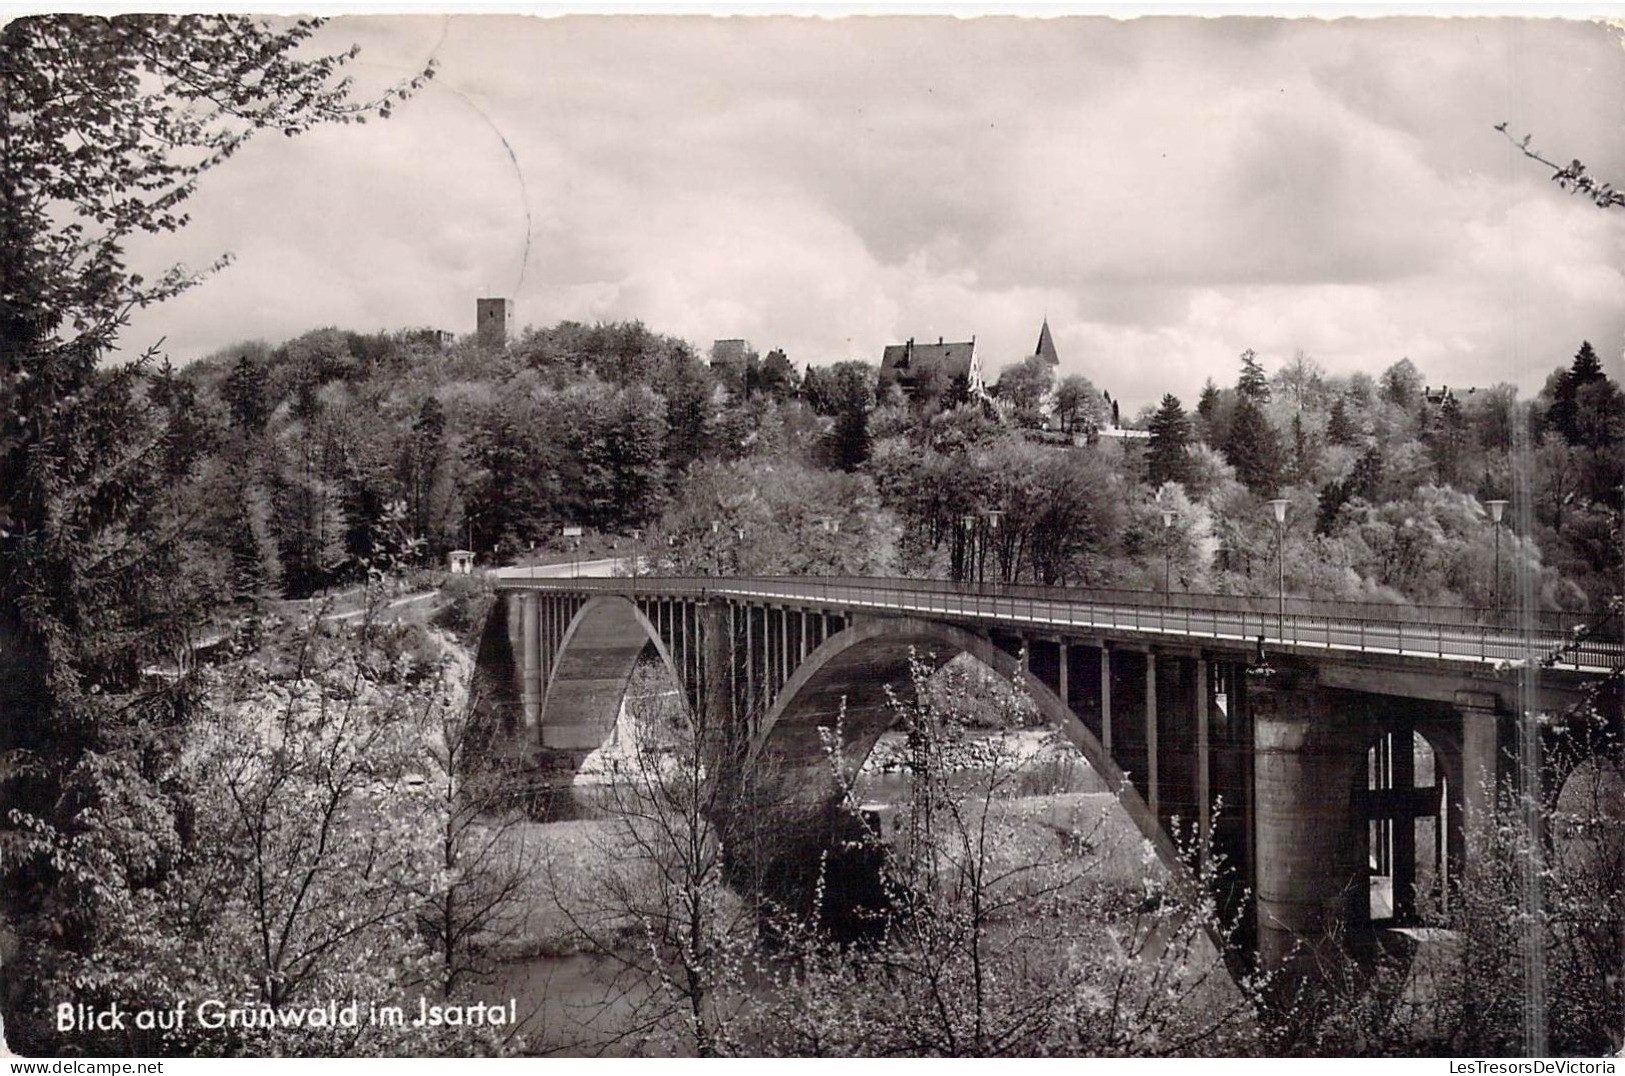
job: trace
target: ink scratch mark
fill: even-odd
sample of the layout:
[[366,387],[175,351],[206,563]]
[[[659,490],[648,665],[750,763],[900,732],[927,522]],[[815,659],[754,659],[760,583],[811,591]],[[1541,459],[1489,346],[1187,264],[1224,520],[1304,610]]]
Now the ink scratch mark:
[[471,97],[454,87],[440,83],[442,87],[459,97],[487,123],[498,138],[512,163],[519,185],[525,220],[525,237],[520,272],[513,292],[516,296],[521,289],[528,266],[528,260],[531,247],[532,215],[528,190],[523,172],[513,148],[497,125]]
[[[467,94],[448,84],[442,78],[427,82],[425,89],[443,89],[457,96],[485,121],[500,141],[512,164],[519,187],[525,222],[524,243],[518,280],[511,294],[517,295],[522,286],[527,271],[532,242],[533,221],[528,187],[516,154],[500,128],[482,108]],[[438,65],[438,55],[447,38],[453,19],[448,15],[442,21],[439,36],[429,52],[425,66]],[[374,67],[387,70],[405,70],[398,65],[371,63],[359,60],[357,66]]]

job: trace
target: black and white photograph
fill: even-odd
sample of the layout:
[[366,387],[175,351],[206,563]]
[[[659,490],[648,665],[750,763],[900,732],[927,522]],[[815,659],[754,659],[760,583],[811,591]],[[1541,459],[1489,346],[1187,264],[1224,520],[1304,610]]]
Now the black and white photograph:
[[1625,21],[1620,10],[872,8],[219,13],[58,6],[0,15],[0,995],[0,1052],[19,1073],[29,1058],[1453,1058],[1564,1058],[1579,1067],[1502,1070],[1614,1074],[1625,1049]]

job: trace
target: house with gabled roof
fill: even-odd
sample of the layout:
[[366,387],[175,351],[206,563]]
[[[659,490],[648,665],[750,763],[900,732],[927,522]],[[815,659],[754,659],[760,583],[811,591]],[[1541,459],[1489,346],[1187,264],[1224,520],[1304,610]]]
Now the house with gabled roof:
[[945,391],[956,378],[963,377],[971,396],[981,396],[985,390],[979,362],[975,353],[975,336],[967,342],[945,342],[941,336],[935,344],[919,344],[912,338],[902,344],[887,345],[883,352],[880,375],[882,383],[895,382],[910,398],[914,398],[923,378],[935,382],[937,392]]

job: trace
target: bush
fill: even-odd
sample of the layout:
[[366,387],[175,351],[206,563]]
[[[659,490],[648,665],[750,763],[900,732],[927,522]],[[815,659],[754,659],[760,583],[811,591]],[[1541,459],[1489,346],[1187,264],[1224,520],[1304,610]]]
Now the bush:
[[441,593],[446,602],[434,618],[434,624],[454,634],[461,639],[470,640],[481,630],[489,614],[494,597],[494,588],[484,575],[453,575],[442,586]]

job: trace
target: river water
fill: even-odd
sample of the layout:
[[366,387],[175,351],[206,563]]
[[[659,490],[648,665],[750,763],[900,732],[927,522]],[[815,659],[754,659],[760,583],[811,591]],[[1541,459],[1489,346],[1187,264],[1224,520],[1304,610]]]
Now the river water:
[[[615,1032],[629,1022],[639,1001],[647,998],[651,984],[630,980],[621,965],[609,957],[580,954],[530,957],[500,964],[493,982],[480,992],[479,1000],[517,1002],[522,1033],[531,1052],[567,1055],[648,1053],[649,1043]],[[1055,751],[1043,732],[1002,733],[1018,740],[1017,749],[1032,759],[1017,778],[1001,790],[1001,796],[1020,803],[1020,809],[1043,827],[1099,827],[1100,849],[1111,875],[1132,880],[1142,869],[1138,833],[1093,770],[1073,751]],[[866,810],[895,819],[909,799],[913,778],[907,773],[864,771],[854,791]],[[579,821],[535,825],[532,832],[542,841],[578,841],[581,828],[593,824]],[[976,798],[988,784],[988,771],[968,768],[949,775],[949,786]]]

